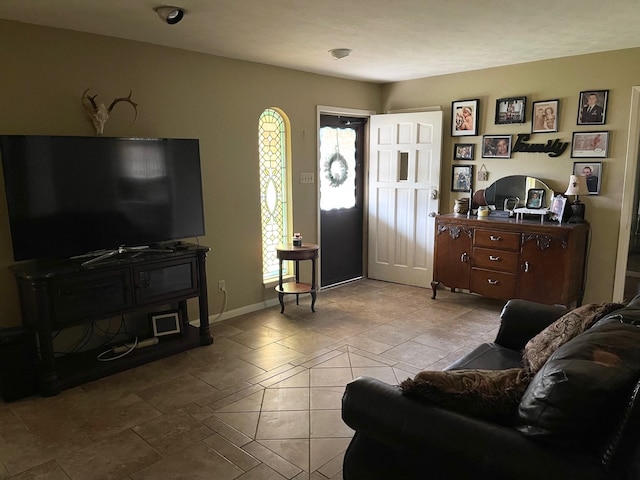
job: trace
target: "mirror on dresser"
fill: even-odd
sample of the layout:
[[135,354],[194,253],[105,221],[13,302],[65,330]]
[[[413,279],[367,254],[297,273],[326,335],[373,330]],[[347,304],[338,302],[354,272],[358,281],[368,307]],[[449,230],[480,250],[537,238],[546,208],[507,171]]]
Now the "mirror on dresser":
[[545,190],[544,203],[543,207],[549,207],[554,194],[553,190],[541,180],[534,177],[523,175],[513,175],[500,178],[484,190],[484,198],[485,204],[489,206],[493,214],[509,214],[513,209],[525,206],[527,199],[527,192],[531,189],[541,189]]

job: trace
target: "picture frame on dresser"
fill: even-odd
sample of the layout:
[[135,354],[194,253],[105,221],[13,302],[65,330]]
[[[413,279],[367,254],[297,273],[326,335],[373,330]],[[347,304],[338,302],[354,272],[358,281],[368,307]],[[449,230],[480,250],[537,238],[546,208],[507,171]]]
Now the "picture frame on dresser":
[[527,192],[526,209],[541,209],[545,204],[545,189],[529,189]]
[[552,200],[549,212],[550,218],[553,221],[558,221],[558,223],[562,223],[563,218],[567,201],[567,197],[566,197],[561,194],[557,194]]

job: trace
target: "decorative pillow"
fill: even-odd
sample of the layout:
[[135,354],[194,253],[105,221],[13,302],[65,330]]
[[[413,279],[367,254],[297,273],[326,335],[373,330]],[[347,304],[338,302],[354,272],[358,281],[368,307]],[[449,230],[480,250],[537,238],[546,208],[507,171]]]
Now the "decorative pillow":
[[526,435],[558,445],[580,448],[596,448],[616,427],[628,401],[631,392],[640,375],[640,328],[612,319],[605,323],[600,323],[558,348],[532,380],[521,401],[518,410],[517,429]]
[[530,378],[522,367],[503,370],[478,370],[423,371],[417,374],[414,379],[407,379],[400,384],[403,394],[416,397],[446,408],[478,417],[506,424],[512,421],[521,398],[528,385]]
[[605,303],[601,304],[587,304],[570,311],[543,330],[526,344],[523,354],[523,365],[532,374],[537,373],[557,348],[586,330],[596,323],[599,319],[611,312],[625,305],[617,303]]

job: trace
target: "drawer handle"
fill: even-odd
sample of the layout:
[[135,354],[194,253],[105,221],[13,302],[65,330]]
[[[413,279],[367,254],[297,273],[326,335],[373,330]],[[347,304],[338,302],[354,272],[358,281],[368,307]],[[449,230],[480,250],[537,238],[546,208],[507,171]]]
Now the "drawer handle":
[[490,237],[489,237],[491,241],[500,241],[503,239],[499,236],[490,235]]
[[525,273],[529,272],[529,263],[530,262],[526,261],[524,263],[524,271]]
[[468,258],[468,256],[467,252],[465,252],[461,254],[460,262],[466,263]]
[[501,257],[497,256],[489,255],[489,260],[492,261],[500,261],[501,259]]
[[499,282],[500,281],[496,280],[489,279],[487,280],[490,285],[497,285]]

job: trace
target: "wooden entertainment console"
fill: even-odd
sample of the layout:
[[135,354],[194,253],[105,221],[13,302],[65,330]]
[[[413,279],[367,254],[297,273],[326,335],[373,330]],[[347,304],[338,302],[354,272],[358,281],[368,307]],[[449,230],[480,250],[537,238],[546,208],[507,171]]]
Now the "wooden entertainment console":
[[[55,395],[65,389],[202,345],[210,345],[213,341],[209,326],[205,261],[209,247],[180,244],[174,248],[162,252],[152,251],[115,256],[105,261],[82,267],[83,258],[52,262],[27,262],[10,267],[17,279],[24,326],[37,334],[39,342],[40,368],[39,388],[43,396]],[[107,347],[55,357],[53,343],[53,332],[66,328],[132,312],[146,312],[169,304],[177,304],[182,330],[181,334],[168,338],[161,338],[157,345],[134,350],[120,359],[104,362],[97,360],[97,355]],[[188,324],[187,299],[198,297],[200,322],[199,328]]]

